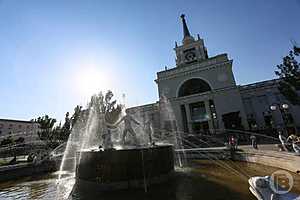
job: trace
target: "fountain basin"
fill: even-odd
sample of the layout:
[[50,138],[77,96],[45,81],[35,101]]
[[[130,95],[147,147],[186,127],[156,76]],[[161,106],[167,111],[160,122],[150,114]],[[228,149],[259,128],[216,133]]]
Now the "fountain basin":
[[76,183],[79,188],[84,189],[91,189],[95,186],[97,190],[105,191],[123,189],[146,187],[152,184],[159,183],[167,180],[170,175],[174,170],[173,145],[156,145],[158,146],[144,147],[127,148],[116,150],[106,150],[90,151],[88,150],[77,152],[77,157],[80,157],[80,162],[77,162],[76,171]]

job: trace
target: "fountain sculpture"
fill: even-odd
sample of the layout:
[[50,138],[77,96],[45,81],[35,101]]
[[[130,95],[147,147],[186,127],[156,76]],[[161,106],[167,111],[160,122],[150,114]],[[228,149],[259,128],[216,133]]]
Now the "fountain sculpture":
[[[107,101],[106,96],[102,96],[97,100],[106,99],[106,100],[100,103],[95,99],[98,97],[92,98],[88,111],[85,111],[87,118],[84,123],[85,125],[83,129],[77,132],[75,128],[69,137],[64,156],[76,152],[75,159],[63,158],[60,171],[68,170],[65,166],[72,166],[75,173],[76,183],[76,188],[82,191],[90,191],[94,189],[97,191],[107,191],[120,189],[139,188],[143,188],[147,191],[147,187],[155,183],[159,183],[168,179],[169,175],[174,171],[174,153],[172,144],[164,143],[156,143],[152,142],[151,123],[149,122],[142,123],[137,120],[133,113],[122,114],[124,110],[124,106],[119,105],[115,106],[115,101],[110,103],[111,95]],[[76,163],[69,165],[66,160],[72,160]]]

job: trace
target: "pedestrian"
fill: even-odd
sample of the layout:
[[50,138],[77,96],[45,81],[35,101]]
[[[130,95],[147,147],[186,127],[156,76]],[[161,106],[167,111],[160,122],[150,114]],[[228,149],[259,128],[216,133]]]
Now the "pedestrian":
[[253,148],[255,149],[259,148],[257,146],[257,140],[255,135],[251,135],[250,138],[252,145]]
[[235,150],[236,149],[238,149],[238,144],[239,138],[238,137],[234,137]]
[[229,140],[230,148],[234,150],[237,149],[237,142],[234,136],[230,136]]

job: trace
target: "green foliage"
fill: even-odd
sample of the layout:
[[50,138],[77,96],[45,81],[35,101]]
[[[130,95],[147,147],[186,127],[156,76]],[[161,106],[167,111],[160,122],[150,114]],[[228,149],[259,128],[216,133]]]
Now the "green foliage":
[[15,142],[14,141],[11,136],[8,136],[8,137],[2,140],[0,144],[2,146],[11,145]]
[[71,126],[71,132],[72,130],[73,134],[78,135],[84,131],[86,123],[87,123],[88,115],[88,110],[84,110],[83,111],[82,106],[77,105],[74,109],[74,112],[70,120]]
[[71,120],[69,117],[69,112],[66,112],[65,122],[62,126],[60,122],[56,127],[55,125],[56,121],[57,120],[46,115],[33,120],[35,122],[39,123],[40,127],[39,125],[40,130],[38,133],[40,139],[53,146],[55,146],[58,144],[67,140],[71,132]]
[[47,115],[46,115],[42,117],[39,117],[33,121],[39,123],[40,127],[40,129],[44,130],[51,129],[52,129],[55,123],[56,123],[56,119],[55,118],[51,118]]
[[283,63],[279,65],[277,65],[277,69],[278,69],[275,73],[280,79],[278,90],[294,105],[300,105],[300,97],[298,91],[299,93],[300,87],[300,67],[298,62],[295,57],[299,56],[300,52],[300,48],[294,46],[293,50],[289,52],[289,55],[285,56],[283,59]]
[[14,141],[16,144],[21,144],[25,142],[25,139],[22,137],[20,137]]
[[90,112],[96,112],[98,117],[105,116],[105,119],[111,123],[113,123],[118,119],[121,112],[121,105],[117,105],[117,101],[113,99],[113,94],[110,90],[104,96],[102,92],[92,96],[90,101],[87,106],[87,109],[83,109],[82,106],[77,105],[74,109],[73,115],[69,118],[69,112],[67,112],[65,117],[65,121],[62,126],[60,122],[56,127],[56,119],[52,118],[47,115],[31,120],[32,121],[39,123],[40,127],[40,131],[38,133],[40,139],[44,141],[49,145],[53,147],[63,142],[67,141],[70,134],[74,131],[74,134],[79,134],[83,132],[86,127],[87,122],[88,118]]
[[72,127],[76,125],[75,124],[81,120],[82,120],[83,116],[82,115],[83,110],[82,112],[82,106],[77,105],[74,109],[74,113],[71,118],[71,125]]
[[35,122],[39,123],[39,126],[40,130],[38,133],[39,138],[47,143],[47,145],[51,145],[54,144],[58,134],[59,126],[55,127],[54,126],[56,122],[56,118],[52,118],[47,115],[46,115],[42,117],[37,117],[39,118],[32,120]]
[[69,136],[71,132],[71,119],[69,117],[69,112],[67,112],[65,118],[65,122],[63,126],[58,131],[58,139],[63,141],[67,141]]

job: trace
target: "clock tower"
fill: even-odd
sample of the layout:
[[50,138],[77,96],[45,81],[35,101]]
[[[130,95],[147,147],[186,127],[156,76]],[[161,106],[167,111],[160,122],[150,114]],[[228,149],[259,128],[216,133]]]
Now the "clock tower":
[[[185,15],[180,15],[183,29],[183,37],[181,45],[175,43],[176,61],[176,67],[158,72],[156,82],[158,86],[158,90],[161,104],[160,108],[167,107],[163,105],[167,98],[175,117],[178,129],[184,132],[190,132],[194,133],[201,132],[213,132],[224,128],[229,129],[235,128],[242,129],[242,127],[247,128],[247,123],[244,109],[239,89],[235,81],[232,66],[233,60],[229,59],[226,53],[220,54],[215,56],[209,57],[203,39],[198,35],[196,39],[191,35],[186,22]],[[161,108],[161,127],[168,127],[168,124],[175,124],[170,120],[164,120],[164,114],[169,113]]]
[[190,35],[190,33],[185,19],[185,15],[182,14],[181,17],[183,28],[183,36],[182,45],[178,46],[176,41],[175,45],[174,49],[176,53],[176,66],[178,67],[185,66],[189,64],[200,62],[208,58],[207,50],[205,46],[204,45],[204,41],[200,37],[198,33],[197,38],[197,39]]

